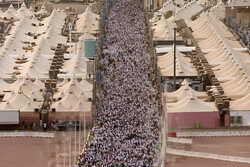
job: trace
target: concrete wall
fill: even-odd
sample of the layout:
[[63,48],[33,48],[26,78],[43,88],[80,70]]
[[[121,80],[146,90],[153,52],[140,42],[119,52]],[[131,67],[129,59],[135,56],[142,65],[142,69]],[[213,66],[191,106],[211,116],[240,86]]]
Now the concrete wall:
[[32,124],[30,123],[35,123],[37,127],[40,126],[40,116],[38,112],[20,112],[20,125],[21,123],[21,126],[24,121],[26,126],[27,125],[30,126]]
[[173,129],[178,128],[195,128],[196,126],[196,122],[199,122],[200,124],[200,128],[214,128],[219,127],[219,113],[217,112],[202,112],[192,113],[188,112],[186,113],[168,113],[168,125],[170,129],[173,128]]
[[[53,120],[60,120],[64,121],[69,120],[75,121],[73,120],[79,120],[79,112],[50,112],[49,115],[49,125],[51,124]],[[20,112],[20,122],[21,126],[24,120],[25,124],[25,125],[30,126],[31,123],[35,123],[37,128],[38,127],[40,126],[40,116],[39,112]],[[85,114],[86,126],[90,126],[92,123],[92,113],[90,112],[86,112]],[[82,111],[81,116],[82,124],[84,120],[84,115]]]
[[[73,120],[79,120],[79,112],[50,112],[49,115],[49,123],[52,123],[53,120],[60,120],[64,121],[69,120],[75,121]],[[86,125],[89,126],[92,124],[92,116],[91,112],[86,112],[85,115]],[[84,114],[85,113],[81,112],[81,118],[83,124],[84,118]]]

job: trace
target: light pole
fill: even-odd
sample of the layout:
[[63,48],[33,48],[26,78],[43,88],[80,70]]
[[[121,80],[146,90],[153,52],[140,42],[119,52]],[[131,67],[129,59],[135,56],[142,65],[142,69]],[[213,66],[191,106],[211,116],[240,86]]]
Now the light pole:
[[69,167],[71,167],[71,155],[72,157],[71,150],[71,135],[70,135],[69,148]]
[[76,111],[75,113],[75,127],[74,132],[75,130],[74,134],[75,132],[75,147],[74,151],[75,155],[75,164],[77,160],[76,147],[76,137],[77,139],[76,130]]
[[75,54],[77,54],[77,33],[75,33]]
[[84,110],[84,143],[85,145],[86,135],[86,112]]
[[107,11],[107,0],[106,1],[106,13]]
[[72,23],[69,23],[69,33],[70,37],[69,35],[70,40],[69,38],[70,42],[70,56],[72,52],[71,49],[71,39],[72,27]]
[[173,89],[175,92],[176,88],[176,28],[174,28],[174,77],[173,79],[174,81]]
[[58,145],[56,145],[56,167],[58,167]]
[[81,153],[81,125],[82,127],[81,120],[81,110],[80,108],[79,115],[79,156]]
[[65,165],[66,161],[66,157],[65,152],[66,154],[65,150],[66,152],[66,142],[64,140],[64,167],[65,167],[66,163]]

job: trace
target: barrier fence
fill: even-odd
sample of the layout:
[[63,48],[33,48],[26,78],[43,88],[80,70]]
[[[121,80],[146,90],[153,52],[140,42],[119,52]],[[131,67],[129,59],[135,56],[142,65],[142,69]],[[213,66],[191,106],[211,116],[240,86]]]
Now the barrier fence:
[[192,144],[192,139],[180,138],[172,137],[168,137],[167,140],[169,142],[179,143],[184,144]]
[[31,137],[46,138],[53,138],[55,137],[55,133],[41,132],[0,132],[0,137]]
[[201,152],[187,151],[183,150],[179,150],[167,148],[166,154],[167,153],[177,155],[184,156],[200,158],[204,158],[216,160],[228,161],[232,162],[245,163],[250,164],[250,158],[242,157],[232,156],[216,154]]
[[228,130],[230,131],[225,131],[209,132],[176,132],[176,136],[179,137],[225,137],[242,136],[250,136],[250,131],[234,131]]

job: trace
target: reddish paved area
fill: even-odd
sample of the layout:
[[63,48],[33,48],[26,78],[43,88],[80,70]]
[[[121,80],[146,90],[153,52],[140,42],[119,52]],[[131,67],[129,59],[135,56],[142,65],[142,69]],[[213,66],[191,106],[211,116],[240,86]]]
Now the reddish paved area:
[[[194,141],[192,145],[186,145],[174,144],[178,149],[182,149],[190,151],[202,152],[206,152],[210,153],[228,155],[235,156],[250,157],[250,137],[199,137],[195,138],[190,138]],[[250,167],[250,164],[238,163],[229,162],[225,161],[214,160],[201,158],[197,158],[181,156],[167,154],[166,163],[166,167]]]
[[[1,154],[0,163],[0,167],[58,167],[56,166],[62,167],[64,160],[64,144],[61,140],[67,141],[66,152],[70,151],[69,150],[69,137],[71,134],[72,140],[72,151],[74,148],[74,132],[57,132],[55,139],[37,138],[0,138],[0,156]],[[183,149],[195,151],[207,152],[214,153],[219,153],[227,155],[250,157],[250,137],[202,137],[200,138],[192,138],[194,143],[190,146],[184,146]],[[237,163],[222,161],[199,158],[187,157],[182,156],[178,156],[167,154],[166,167],[249,167],[249,164]],[[66,154],[66,164],[70,163],[69,162],[68,157],[69,153]],[[72,155],[72,165],[74,160]],[[78,143],[77,148],[78,150]]]
[[166,167],[249,167],[250,165],[248,164],[239,163],[235,163],[223,161],[214,160],[199,158],[188,157],[180,156],[173,155],[167,154],[166,163]]
[[[26,138],[22,137],[14,138],[0,138],[0,167],[58,167],[62,167],[64,162],[64,145],[63,141],[66,141],[66,149],[65,160],[68,167],[69,161],[69,136],[73,137],[72,138],[72,161],[71,166],[73,166],[74,160],[74,150],[73,152],[75,146],[74,141],[74,132],[57,132],[56,137],[52,139],[44,138]],[[79,155],[78,138],[77,134],[77,155]],[[81,150],[83,147],[81,145]],[[83,136],[83,132],[82,135]]]
[[235,156],[249,157],[250,159],[250,137],[201,137],[199,138],[192,138],[193,140],[193,144],[192,144],[190,149],[188,150],[196,151],[213,153],[218,154],[230,155]]

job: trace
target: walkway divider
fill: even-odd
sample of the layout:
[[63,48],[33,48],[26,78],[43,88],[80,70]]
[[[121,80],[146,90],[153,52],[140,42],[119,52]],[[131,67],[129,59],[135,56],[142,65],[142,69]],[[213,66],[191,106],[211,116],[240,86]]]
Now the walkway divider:
[[198,152],[190,151],[180,150],[172,149],[168,148],[166,152],[166,153],[171,154],[183,156],[193,157],[200,158],[204,158],[216,160],[229,161],[231,162],[244,163],[250,164],[250,158],[242,157],[232,156],[216,154],[202,152]]
[[192,139],[183,138],[169,137],[168,136],[167,141],[170,142],[176,143],[187,144],[192,144]]
[[176,132],[177,137],[225,137],[242,136],[250,136],[250,131],[218,131],[216,132]]
[[0,137],[33,137],[37,138],[35,137],[40,138],[53,138],[55,137],[55,133],[43,132],[0,132]]

